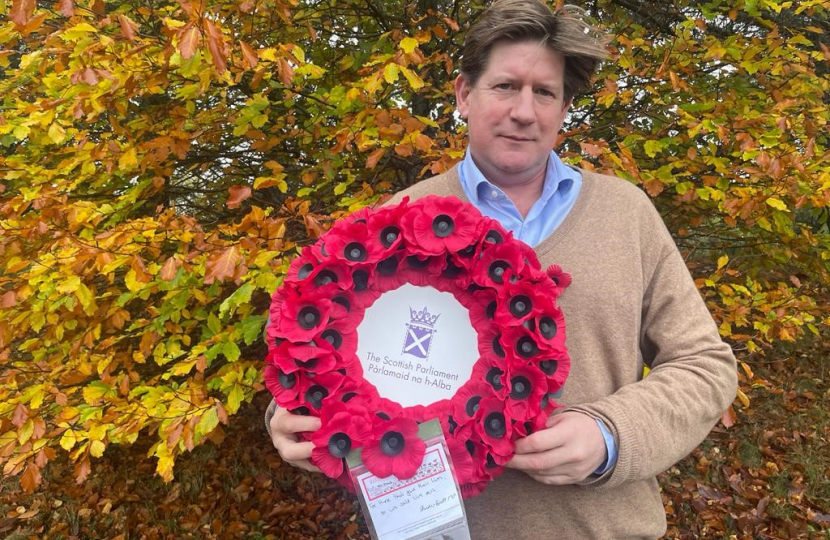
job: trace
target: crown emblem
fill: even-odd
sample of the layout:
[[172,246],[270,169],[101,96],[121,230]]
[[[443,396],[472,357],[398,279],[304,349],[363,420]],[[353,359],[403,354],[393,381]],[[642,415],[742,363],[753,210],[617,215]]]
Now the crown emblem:
[[412,323],[433,327],[435,323],[440,316],[440,314],[436,315],[431,314],[425,306],[422,311],[415,311],[410,306],[410,318]]

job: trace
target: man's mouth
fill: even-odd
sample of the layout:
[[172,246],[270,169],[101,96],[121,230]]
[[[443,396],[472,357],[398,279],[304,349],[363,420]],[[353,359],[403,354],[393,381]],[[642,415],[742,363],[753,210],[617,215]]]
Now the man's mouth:
[[518,142],[529,142],[535,140],[532,138],[523,136],[509,135],[502,135],[502,137],[507,139],[510,140]]

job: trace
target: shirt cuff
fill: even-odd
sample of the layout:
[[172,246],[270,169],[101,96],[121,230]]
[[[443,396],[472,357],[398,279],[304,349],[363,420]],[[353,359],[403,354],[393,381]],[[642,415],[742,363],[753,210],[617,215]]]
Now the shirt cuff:
[[615,465],[617,458],[617,446],[612,434],[604,423],[600,419],[595,419],[600,429],[606,446],[607,456],[605,462],[593,473],[596,475],[602,475]]

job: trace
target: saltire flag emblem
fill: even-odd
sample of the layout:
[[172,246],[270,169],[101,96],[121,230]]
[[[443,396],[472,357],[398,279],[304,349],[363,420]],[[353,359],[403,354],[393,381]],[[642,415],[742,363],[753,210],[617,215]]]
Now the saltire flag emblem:
[[411,320],[406,325],[406,333],[402,353],[411,355],[424,360],[428,359],[433,337],[436,332],[434,325],[440,315],[431,315],[428,311],[426,307],[421,311],[415,311],[410,307]]

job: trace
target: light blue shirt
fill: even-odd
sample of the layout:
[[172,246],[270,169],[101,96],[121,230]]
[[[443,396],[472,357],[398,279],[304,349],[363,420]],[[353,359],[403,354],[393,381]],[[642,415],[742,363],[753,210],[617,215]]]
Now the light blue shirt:
[[[498,221],[517,238],[534,247],[550,236],[565,219],[576,203],[582,184],[581,174],[575,169],[567,166],[561,161],[555,152],[551,151],[547,165],[543,189],[540,197],[529,210],[527,216],[523,218],[514,204],[501,189],[487,180],[476,165],[470,152],[468,151],[458,170],[462,187],[468,199],[482,214]],[[603,421],[596,420],[604,439],[607,451],[607,459],[594,474],[603,474],[615,465],[617,457],[617,447],[613,436]]]

